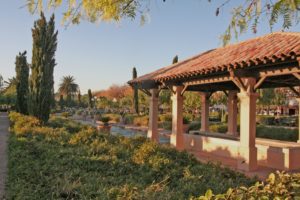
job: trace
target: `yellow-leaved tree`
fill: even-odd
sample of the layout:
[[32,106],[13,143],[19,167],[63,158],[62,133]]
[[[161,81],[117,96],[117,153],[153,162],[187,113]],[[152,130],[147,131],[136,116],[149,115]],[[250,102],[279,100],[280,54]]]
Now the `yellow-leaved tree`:
[[[248,30],[250,30],[255,33],[257,32],[258,23],[261,21],[268,21],[271,32],[275,24],[280,22],[283,30],[288,29],[299,22],[300,0],[243,0],[239,1],[233,0],[218,0],[219,6],[217,6],[215,15],[219,16],[221,11],[227,12],[231,12],[231,19],[228,23],[228,26],[221,37],[224,45]],[[78,24],[83,19],[93,22],[100,21],[118,21],[124,18],[134,19],[136,16],[140,16],[142,25],[145,22],[148,11],[149,13],[151,0],[64,0],[26,0],[30,13],[39,12],[45,9],[50,9],[59,7],[63,7],[64,13],[63,23],[67,24]],[[168,0],[158,0],[162,3]],[[208,2],[212,2],[212,0],[207,0]],[[186,1],[187,5],[190,1]]]

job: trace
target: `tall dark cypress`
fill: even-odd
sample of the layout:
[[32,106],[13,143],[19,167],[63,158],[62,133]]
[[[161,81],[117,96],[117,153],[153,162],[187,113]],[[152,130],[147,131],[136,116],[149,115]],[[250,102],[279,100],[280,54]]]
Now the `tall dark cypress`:
[[16,102],[16,107],[17,111],[23,114],[28,114],[28,95],[29,91],[28,84],[29,71],[29,67],[27,62],[26,51],[22,52],[24,53],[18,53],[20,54],[16,56],[15,66],[16,76],[17,85],[16,86],[17,97]]
[[[134,108],[136,113],[139,114],[139,108],[138,93],[138,89],[136,85],[134,85],[133,90],[134,90],[134,94],[133,98]],[[132,79],[136,79],[137,77],[137,71],[135,67],[134,66],[132,73]]]
[[79,107],[81,104],[81,93],[79,89],[77,96],[78,100]]
[[88,89],[88,99],[89,103],[88,101],[89,105],[89,108],[93,108],[93,99],[91,98],[93,98],[92,94],[91,89]]
[[30,79],[30,105],[29,110],[31,115],[35,116],[39,119],[44,122],[48,122],[52,102],[53,98],[53,90],[54,80],[53,75],[55,64],[55,54],[57,46],[57,35],[59,33],[55,30],[55,26],[54,15],[52,15],[48,23],[43,13],[41,13],[41,18],[34,23],[34,27],[32,30],[33,43],[31,71],[32,71]]
[[61,111],[64,110],[64,106],[65,102],[64,103],[63,95],[60,95],[59,104]]
[[173,59],[172,64],[178,63],[178,55],[176,55]]

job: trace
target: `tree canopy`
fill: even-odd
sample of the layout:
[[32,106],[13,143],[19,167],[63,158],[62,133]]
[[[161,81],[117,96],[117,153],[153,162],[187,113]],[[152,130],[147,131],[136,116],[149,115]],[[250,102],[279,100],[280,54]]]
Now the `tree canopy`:
[[[288,29],[299,22],[300,2],[299,0],[245,0],[241,1],[227,0],[221,0],[216,10],[215,15],[218,17],[223,10],[231,13],[231,19],[228,23],[228,27],[221,36],[224,45],[231,41],[233,37],[237,38],[241,34],[250,29],[256,34],[259,22],[264,21],[268,21],[271,32],[275,23],[282,23],[282,29]],[[78,24],[83,19],[91,22],[104,21],[119,21],[123,18],[135,19],[137,16],[141,16],[141,23],[145,22],[147,18],[146,17],[150,9],[150,0],[87,0],[27,0],[27,4],[28,8],[31,13],[43,11],[46,8],[50,9],[59,7],[63,7],[63,24]],[[163,4],[166,0],[160,0]],[[212,2],[212,0],[207,0],[208,2]]]

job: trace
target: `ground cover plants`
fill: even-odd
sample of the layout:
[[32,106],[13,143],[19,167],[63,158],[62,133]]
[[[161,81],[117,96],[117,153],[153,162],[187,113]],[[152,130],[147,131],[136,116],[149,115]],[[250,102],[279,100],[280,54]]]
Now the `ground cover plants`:
[[229,187],[248,186],[254,183],[253,179],[247,178],[243,175],[211,163],[207,164],[200,163],[192,156],[184,152],[179,152],[172,148],[167,146],[158,145],[141,137],[133,138],[127,138],[119,136],[113,136],[106,133],[100,133],[94,128],[79,124],[66,118],[51,117],[49,122],[43,126],[36,118],[10,112],[11,132],[9,140],[9,166],[7,189],[7,199],[138,199],[188,199],[193,196],[197,197],[205,194],[208,189],[212,189],[216,193],[226,192]]

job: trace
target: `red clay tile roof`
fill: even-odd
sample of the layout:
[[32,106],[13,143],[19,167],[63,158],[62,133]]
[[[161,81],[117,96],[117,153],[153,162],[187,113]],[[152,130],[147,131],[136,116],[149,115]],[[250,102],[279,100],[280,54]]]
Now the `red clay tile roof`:
[[142,82],[151,80],[156,82],[170,80],[211,73],[218,71],[222,71],[232,67],[234,68],[239,67],[249,67],[266,63],[274,63],[279,60],[294,59],[298,56],[300,56],[300,33],[284,32],[275,32],[267,35],[244,41],[240,43],[231,45],[224,47],[210,50],[188,59],[170,66],[162,68],[151,73],[139,77],[129,82],[129,83]]

